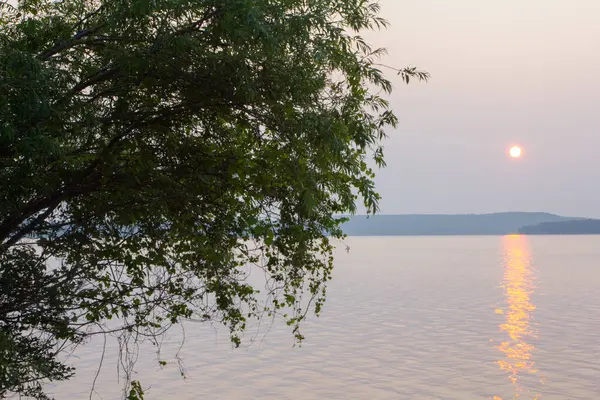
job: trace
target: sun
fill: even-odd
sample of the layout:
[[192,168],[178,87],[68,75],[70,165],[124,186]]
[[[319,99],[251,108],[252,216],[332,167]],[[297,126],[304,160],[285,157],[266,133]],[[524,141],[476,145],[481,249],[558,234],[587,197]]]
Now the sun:
[[509,149],[509,153],[510,157],[515,158],[519,158],[522,154],[522,150],[521,148],[517,146],[514,146]]

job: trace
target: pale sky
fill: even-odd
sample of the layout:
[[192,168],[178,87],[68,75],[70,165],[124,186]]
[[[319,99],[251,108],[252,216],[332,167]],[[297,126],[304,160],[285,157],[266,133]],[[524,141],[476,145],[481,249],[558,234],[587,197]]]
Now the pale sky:
[[[398,67],[413,65],[432,73],[430,83],[404,86],[398,81],[390,102],[400,119],[399,129],[389,132],[390,137],[385,144],[388,168],[378,171],[377,186],[383,197],[381,213],[475,213],[505,211],[546,211],[566,215],[600,217],[600,29],[600,0],[381,0],[383,15],[392,24],[388,30],[366,35],[377,47],[387,47],[390,54],[384,62]],[[525,155],[519,160],[508,159],[506,152],[511,144],[521,144]]]
[[[377,172],[377,187],[383,197],[381,213],[476,213],[506,211],[543,211],[575,216],[600,217],[600,89],[600,0],[381,0],[382,14],[392,25],[386,30],[365,35],[376,47],[388,47],[389,55],[384,62],[397,67],[416,66],[431,73],[430,83],[403,86],[398,78],[391,102],[401,123],[385,143],[388,167]],[[521,160],[507,158],[507,149],[514,144],[520,144],[525,152]]]

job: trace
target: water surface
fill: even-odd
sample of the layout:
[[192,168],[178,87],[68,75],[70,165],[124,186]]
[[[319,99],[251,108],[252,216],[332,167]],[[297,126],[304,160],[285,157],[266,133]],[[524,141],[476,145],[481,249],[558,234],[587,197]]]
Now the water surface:
[[[147,387],[146,399],[512,399],[595,399],[600,395],[600,236],[515,236],[496,237],[353,237],[348,239],[349,253],[341,245],[337,255],[334,279],[328,291],[328,301],[321,317],[310,319],[304,326],[305,342],[302,347],[295,347],[289,330],[277,322],[256,334],[249,331],[247,338],[257,338],[239,349],[232,349],[225,330],[205,325],[189,324],[185,326],[185,344],[179,353],[188,377],[182,381],[174,356],[183,336],[181,329],[172,330],[164,344],[161,357],[171,361],[163,370],[158,365],[153,346],[142,346],[134,377]],[[76,379],[48,388],[58,399],[89,398],[104,342],[100,339],[78,350],[71,360],[78,368]],[[102,370],[98,376],[92,398],[114,399],[119,397],[115,345],[108,342]]]

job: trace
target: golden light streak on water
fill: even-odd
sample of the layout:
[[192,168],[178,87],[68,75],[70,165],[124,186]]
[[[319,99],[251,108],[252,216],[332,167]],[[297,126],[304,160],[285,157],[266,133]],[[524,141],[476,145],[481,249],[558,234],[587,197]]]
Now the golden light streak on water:
[[[507,335],[496,348],[504,354],[497,362],[501,369],[507,372],[508,376],[514,387],[514,399],[523,398],[525,394],[530,398],[536,399],[540,398],[540,394],[530,392],[522,383],[522,379],[525,374],[538,374],[533,357],[536,348],[528,341],[536,332],[532,323],[533,313],[536,307],[530,300],[535,288],[534,282],[535,278],[531,264],[531,254],[527,237],[523,235],[508,235],[503,238],[503,252],[504,275],[502,284],[506,300],[506,307],[502,309],[495,309],[496,314],[504,315],[504,322],[498,326]],[[499,396],[493,398],[499,400]]]

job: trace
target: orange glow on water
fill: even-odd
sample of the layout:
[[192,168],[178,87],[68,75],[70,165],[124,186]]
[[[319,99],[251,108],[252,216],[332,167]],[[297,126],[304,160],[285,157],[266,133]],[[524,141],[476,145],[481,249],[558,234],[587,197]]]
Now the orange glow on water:
[[[501,369],[507,372],[510,380],[515,388],[515,398],[519,398],[524,392],[520,379],[523,374],[534,374],[538,373],[533,360],[534,346],[529,342],[529,338],[535,333],[531,322],[532,314],[536,307],[531,300],[531,296],[534,291],[534,276],[531,266],[531,254],[529,249],[527,236],[519,235],[510,235],[503,238],[504,261],[504,278],[502,284],[506,301],[506,309],[496,309],[495,313],[504,316],[504,322],[498,326],[507,335],[496,348],[502,352],[504,357],[497,362]],[[538,399],[540,395],[536,394],[532,399]]]

